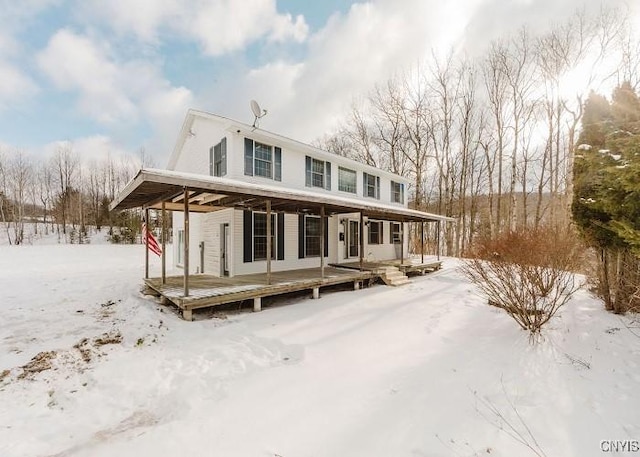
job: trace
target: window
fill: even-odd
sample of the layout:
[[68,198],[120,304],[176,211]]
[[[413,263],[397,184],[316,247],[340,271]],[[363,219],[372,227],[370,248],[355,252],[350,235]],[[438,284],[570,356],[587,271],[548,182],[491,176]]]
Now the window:
[[[243,211],[242,224],[243,239],[242,240],[243,262],[247,263],[259,260],[267,260],[267,238],[266,213],[260,213],[246,210]],[[271,226],[272,259],[284,260],[285,256],[284,221],[284,213],[272,213]]]
[[382,228],[382,222],[378,221],[369,221],[368,226],[368,244],[383,244],[382,235],[383,226]]
[[380,197],[380,177],[376,176],[365,173],[363,173],[363,194],[367,197],[379,199]]
[[395,244],[400,244],[402,239],[401,232],[401,224],[399,223],[393,223],[392,221],[391,225],[392,243]]
[[[300,214],[298,218],[298,258],[315,257],[319,257],[323,251],[324,258],[328,256],[328,219],[326,216],[324,220],[317,216]],[[321,237],[324,225],[324,244],[321,243]]]
[[357,192],[356,185],[356,172],[352,170],[341,167],[338,168],[339,190],[342,191],[347,192],[355,194]]
[[[267,227],[266,222],[267,218],[265,213],[254,213],[253,218],[254,223],[253,232],[253,239],[254,247],[253,245],[254,260],[267,260]],[[271,259],[275,259],[276,245],[275,214],[271,214]]]
[[178,230],[178,239],[177,248],[178,250],[177,255],[177,265],[183,265],[184,263],[184,230]]
[[305,219],[305,257],[319,257],[321,252],[321,232],[322,228],[321,226],[322,220],[318,217],[313,217],[307,216]]
[[404,203],[404,184],[391,181],[391,202],[398,203]]
[[327,161],[322,161],[306,156],[305,161],[305,185],[308,187],[317,187],[329,190],[331,189],[331,163]]
[[223,138],[220,143],[210,148],[210,175],[220,177],[226,175],[227,171],[227,155],[226,138]]
[[254,159],[255,157],[255,176],[260,176],[270,178],[272,178],[273,174],[273,162],[272,147],[261,143],[255,142]]
[[245,137],[245,175],[262,177],[281,181],[282,157],[282,152],[281,148],[272,146],[258,142]]

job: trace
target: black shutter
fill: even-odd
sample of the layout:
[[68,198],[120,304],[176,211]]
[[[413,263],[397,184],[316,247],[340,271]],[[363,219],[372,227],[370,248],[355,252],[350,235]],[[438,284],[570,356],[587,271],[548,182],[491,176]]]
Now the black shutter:
[[312,182],[311,171],[312,161],[311,157],[307,156],[305,158],[305,186],[307,187],[311,187]]
[[391,181],[390,184],[390,202],[395,202],[394,197],[394,188],[396,183],[393,181]]
[[325,181],[325,187],[327,190],[331,190],[331,163],[327,161],[326,163],[325,161],[325,176],[326,174]]
[[277,260],[284,260],[285,256],[285,217],[284,213],[277,213]]
[[227,140],[225,136],[221,141],[221,176],[225,176],[227,172]]
[[384,225],[382,221],[377,224],[379,224],[380,236],[380,244],[384,244]]
[[253,258],[253,215],[252,211],[245,210],[243,213],[243,260],[245,263],[252,262]]
[[364,197],[368,197],[367,180],[367,173],[365,172],[363,172],[363,195]]
[[298,219],[298,258],[305,258],[305,216],[302,214],[300,214]]
[[376,189],[375,191],[377,200],[378,199],[380,199],[380,177],[376,176]]
[[404,184],[400,184],[400,199],[401,199],[400,203],[404,204],[405,202],[404,192],[405,184],[403,183]]
[[249,139],[250,138],[245,138],[244,142],[245,146],[245,175],[249,176],[253,176],[253,164],[254,160],[253,149],[253,140]]
[[329,240],[328,242],[329,237],[328,226],[329,228],[328,221],[328,217],[324,217],[324,257],[328,257],[329,255]]
[[210,151],[209,157],[210,161],[209,166],[209,175],[212,176],[213,176],[214,172],[214,147],[211,147],[209,153]]
[[274,150],[274,179],[277,181],[281,181],[282,171],[282,151],[280,147],[275,147]]

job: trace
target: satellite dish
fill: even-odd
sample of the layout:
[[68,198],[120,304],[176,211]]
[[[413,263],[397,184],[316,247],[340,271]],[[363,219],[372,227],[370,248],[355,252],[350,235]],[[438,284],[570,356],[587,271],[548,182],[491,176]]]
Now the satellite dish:
[[250,103],[251,109],[255,117],[254,121],[253,126],[254,129],[258,127],[258,120],[267,114],[267,110],[263,110],[260,106],[257,101],[253,100],[252,99]]

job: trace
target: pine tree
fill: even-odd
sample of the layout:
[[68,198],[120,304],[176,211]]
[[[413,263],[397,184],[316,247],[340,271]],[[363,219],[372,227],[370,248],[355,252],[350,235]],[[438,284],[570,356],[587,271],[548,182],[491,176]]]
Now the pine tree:
[[574,198],[572,209],[574,221],[586,241],[599,252],[599,270],[598,281],[599,291],[607,308],[620,313],[635,305],[640,287],[639,261],[640,251],[640,100],[630,84],[625,83],[614,90],[611,103],[601,96],[592,92],[585,106],[585,112],[574,169]]

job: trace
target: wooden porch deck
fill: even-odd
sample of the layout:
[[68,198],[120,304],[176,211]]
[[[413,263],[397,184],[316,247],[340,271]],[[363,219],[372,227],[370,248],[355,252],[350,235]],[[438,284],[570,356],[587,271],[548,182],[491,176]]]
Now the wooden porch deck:
[[182,310],[185,320],[192,320],[192,310],[252,299],[254,300],[254,310],[259,310],[261,305],[260,298],[310,289],[316,298],[321,287],[354,282],[354,287],[358,288],[361,281],[378,276],[372,271],[356,271],[352,269],[325,267],[324,278],[321,278],[321,268],[304,269],[291,271],[273,272],[271,284],[267,284],[266,273],[243,275],[231,277],[219,277],[203,274],[189,276],[189,296],[184,297],[183,276],[171,276],[166,278],[166,283],[162,284],[161,278],[149,278],[144,280],[147,287],[152,294],[160,297],[172,303]]
[[[367,271],[376,272],[381,268],[385,266],[394,266],[400,270],[403,274],[417,273],[421,274],[433,272],[442,268],[442,261],[431,261],[425,262],[413,261],[410,259],[404,259],[404,262],[401,264],[399,259],[392,259],[390,260],[385,260],[372,262],[368,261],[363,262],[363,269]],[[360,264],[358,260],[354,262],[350,262],[338,264],[329,264],[333,266],[339,266],[343,268],[358,270],[360,269]]]

